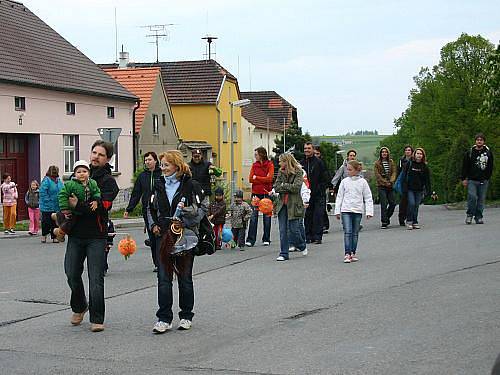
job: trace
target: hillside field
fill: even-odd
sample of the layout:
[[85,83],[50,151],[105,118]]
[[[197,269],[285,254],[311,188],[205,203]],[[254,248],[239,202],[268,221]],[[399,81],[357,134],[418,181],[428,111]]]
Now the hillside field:
[[[342,150],[356,149],[358,156],[358,160],[362,161],[364,165],[372,165],[376,159],[375,152],[380,143],[387,135],[351,135],[347,136],[313,136],[313,141],[316,145],[322,142],[330,142],[339,145]],[[395,154],[399,156],[399,152]]]

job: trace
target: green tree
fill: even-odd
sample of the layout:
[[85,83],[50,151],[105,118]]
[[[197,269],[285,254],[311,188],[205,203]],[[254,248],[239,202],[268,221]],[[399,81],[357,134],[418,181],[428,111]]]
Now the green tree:
[[300,161],[304,156],[303,151],[303,147],[305,143],[312,140],[310,134],[306,132],[304,135],[302,132],[302,128],[297,125],[299,124],[292,122],[285,132],[285,146],[284,148],[283,136],[280,136],[275,139],[275,146],[272,151],[278,156],[293,147],[294,147],[294,155],[296,159]]
[[[384,139],[381,144],[389,147],[394,158],[403,152],[404,145],[410,144],[416,147],[423,147],[426,151],[431,171],[433,187],[443,201],[454,201],[463,198],[463,188],[458,187],[461,165],[464,154],[473,141],[474,134],[481,131],[485,133],[491,147],[499,140],[497,135],[500,124],[498,118],[492,118],[479,111],[482,107],[485,100],[486,84],[488,71],[486,67],[491,58],[494,47],[489,41],[480,36],[471,36],[463,34],[455,41],[447,44],[441,49],[440,62],[431,69],[423,67],[414,79],[416,87],[410,91],[409,98],[410,104],[403,114],[394,122],[397,133]],[[493,180],[490,196],[498,197],[499,187]],[[498,176],[498,162],[495,174]]]
[[[319,146],[320,146],[321,156],[327,168],[330,173],[335,173],[339,166],[341,166],[343,162],[343,158],[341,154],[335,153],[340,150],[339,146],[335,145],[330,142],[321,142]],[[337,161],[337,165],[335,165],[335,161]]]

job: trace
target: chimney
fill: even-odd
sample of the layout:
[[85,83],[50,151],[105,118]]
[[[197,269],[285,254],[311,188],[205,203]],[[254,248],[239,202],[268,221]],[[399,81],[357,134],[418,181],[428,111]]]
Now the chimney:
[[129,53],[124,51],[123,52],[123,47],[122,45],[122,50],[119,54],[119,68],[122,69],[126,69],[129,63]]

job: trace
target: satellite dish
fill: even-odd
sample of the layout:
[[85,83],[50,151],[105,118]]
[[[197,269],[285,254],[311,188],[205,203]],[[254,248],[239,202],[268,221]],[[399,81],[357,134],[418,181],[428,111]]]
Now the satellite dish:
[[122,131],[122,128],[98,128],[97,130],[102,140],[115,144]]

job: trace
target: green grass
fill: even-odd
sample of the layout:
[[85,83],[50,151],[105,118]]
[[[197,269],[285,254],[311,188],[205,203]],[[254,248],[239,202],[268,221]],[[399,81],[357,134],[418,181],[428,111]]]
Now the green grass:
[[[15,228],[16,231],[28,231],[29,229],[29,222],[21,221],[22,222],[17,222]],[[5,230],[2,222],[0,225],[0,231],[2,232]]]
[[[323,142],[330,142],[335,144],[339,144],[341,149],[344,150],[355,149],[357,152],[357,159],[361,161],[368,166],[372,165],[376,159],[375,153],[382,140],[388,136],[386,135],[368,135],[362,136],[351,135],[349,136],[325,136],[313,137],[313,140],[318,143]],[[395,158],[394,154],[392,158]]]

